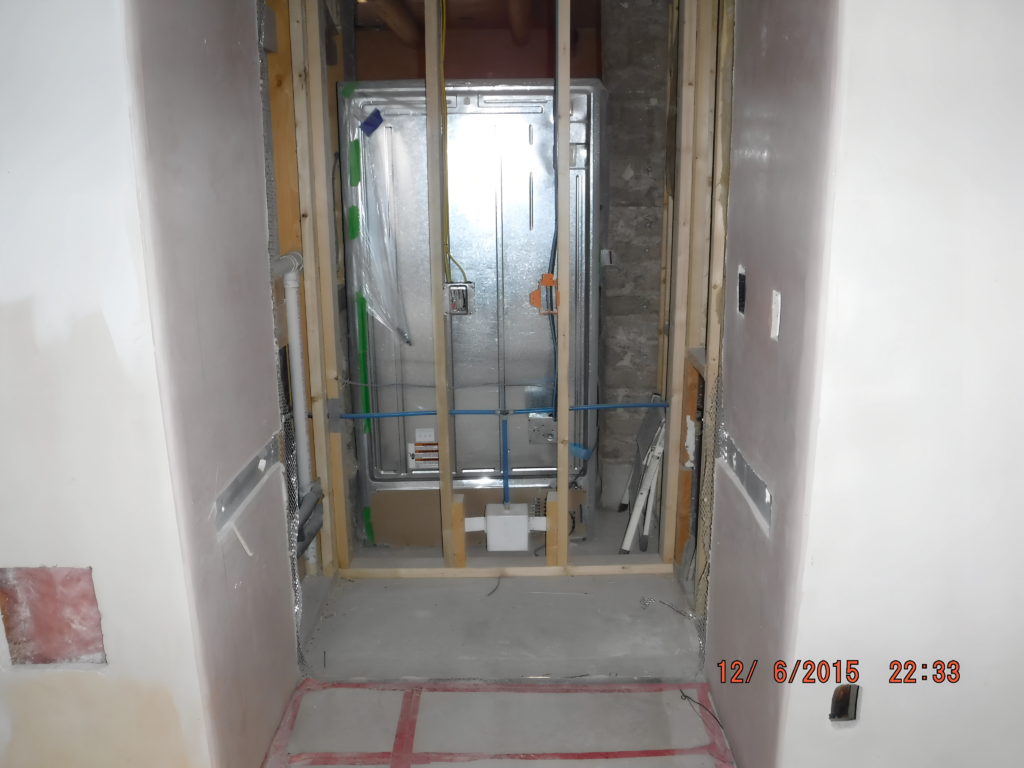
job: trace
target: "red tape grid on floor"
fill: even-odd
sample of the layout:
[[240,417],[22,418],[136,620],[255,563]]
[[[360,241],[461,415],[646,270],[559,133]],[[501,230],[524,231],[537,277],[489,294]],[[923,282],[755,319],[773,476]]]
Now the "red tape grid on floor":
[[[711,713],[712,707],[708,685],[704,683],[562,684],[440,682],[322,683],[306,679],[295,691],[268,752],[263,768],[284,768],[288,766],[329,766],[358,765],[400,768],[437,763],[459,763],[490,760],[539,761],[632,759],[694,755],[706,755],[713,759],[716,768],[733,768],[733,758],[720,725]],[[703,706],[697,707],[708,743],[695,747],[604,751],[493,753],[462,751],[442,752],[432,751],[415,752],[414,747],[421,700],[424,693],[503,693],[556,694],[649,693],[684,690]],[[290,755],[288,748],[303,697],[307,694],[334,688],[343,688],[382,691],[402,691],[404,695],[391,752],[301,752]]]

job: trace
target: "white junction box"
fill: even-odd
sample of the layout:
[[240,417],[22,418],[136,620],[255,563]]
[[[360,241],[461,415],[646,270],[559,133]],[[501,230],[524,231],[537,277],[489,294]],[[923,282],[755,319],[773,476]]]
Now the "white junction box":
[[482,531],[486,533],[488,551],[527,551],[529,547],[529,532],[534,531],[546,531],[547,517],[531,516],[530,511],[531,505],[524,503],[514,503],[507,506],[502,503],[486,504],[485,517],[469,517],[465,519],[465,532]]

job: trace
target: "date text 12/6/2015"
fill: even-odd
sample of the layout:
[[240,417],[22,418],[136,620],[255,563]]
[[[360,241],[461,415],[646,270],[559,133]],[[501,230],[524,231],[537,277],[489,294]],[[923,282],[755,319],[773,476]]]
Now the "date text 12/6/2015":
[[[828,661],[798,660],[790,668],[784,660],[776,661],[773,668],[773,679],[779,683],[790,683],[799,682],[807,684],[818,683],[856,683],[860,676],[858,668],[859,660],[845,660]],[[955,660],[946,661],[938,660],[930,664],[895,660],[888,666],[892,672],[888,681],[895,684],[914,683],[927,681],[957,683],[960,678],[960,664]],[[717,664],[720,683],[750,683],[759,660],[754,660],[748,665],[739,660],[730,662],[723,660]],[[917,672],[919,667],[924,674],[918,679]],[[928,674],[929,665],[934,672]]]

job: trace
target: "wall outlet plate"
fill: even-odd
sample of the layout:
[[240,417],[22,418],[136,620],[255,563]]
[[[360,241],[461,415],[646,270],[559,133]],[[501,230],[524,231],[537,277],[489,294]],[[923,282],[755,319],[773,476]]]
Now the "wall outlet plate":
[[841,684],[836,687],[833,693],[829,717],[829,721],[852,721],[857,719],[857,707],[859,695],[859,685],[853,684]]
[[445,314],[450,315],[468,315],[473,314],[475,293],[474,283],[468,282],[462,283],[446,283],[443,288],[443,294]]

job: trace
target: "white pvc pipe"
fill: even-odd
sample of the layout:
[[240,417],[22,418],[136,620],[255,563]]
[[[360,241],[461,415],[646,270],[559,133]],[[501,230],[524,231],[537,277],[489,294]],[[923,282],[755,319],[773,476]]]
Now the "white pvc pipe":
[[646,507],[654,480],[653,462],[660,461],[663,451],[664,422],[656,434],[654,442],[646,459],[640,487],[636,498],[633,503],[633,508],[619,552],[621,554],[628,554],[630,550],[642,515]]
[[309,444],[309,426],[305,401],[306,385],[304,371],[304,346],[301,322],[299,285],[302,262],[301,254],[291,253],[282,257],[280,261],[290,260],[293,266],[284,274],[284,284],[289,352],[289,369],[296,443],[298,480],[300,497],[308,492],[312,483],[312,471]]
[[[304,373],[304,347],[300,307],[300,273],[302,269],[302,255],[296,252],[291,252],[273,261],[271,267],[273,277],[283,277],[289,352],[289,373],[296,447],[299,502],[309,491],[313,483],[311,458],[309,444],[309,424],[305,404],[306,385]],[[306,550],[307,570],[317,571],[316,546],[311,546]]]
[[652,519],[655,511],[659,486],[661,466],[661,457],[659,456],[654,459],[653,468],[653,479],[644,517],[644,523],[640,539],[640,550],[644,552],[647,551],[650,531]]

